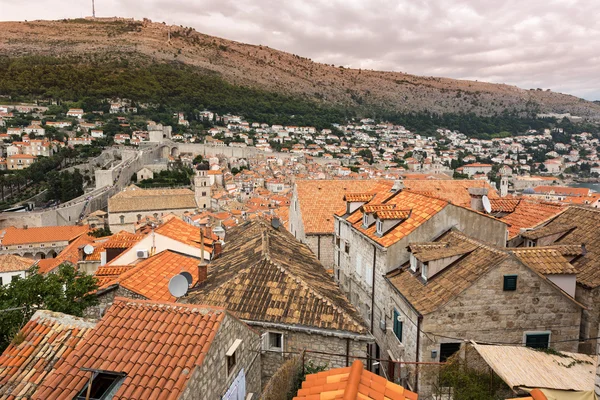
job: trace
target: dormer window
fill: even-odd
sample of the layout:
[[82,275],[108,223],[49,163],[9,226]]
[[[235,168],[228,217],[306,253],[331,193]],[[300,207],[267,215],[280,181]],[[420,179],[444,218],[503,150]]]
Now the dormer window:
[[[88,373],[92,373],[92,378],[83,388],[75,398],[74,400],[83,400],[87,399],[92,400],[103,400],[112,399],[115,394],[123,382],[126,374],[113,372],[97,370],[93,370],[83,369]],[[91,388],[87,387],[91,384]]]
[[368,227],[368,216],[365,212],[365,214],[363,214],[363,227],[366,228]]
[[425,281],[427,281],[428,277],[428,265],[427,263],[423,263],[421,266],[421,278]]
[[377,220],[377,226],[376,235],[380,237],[383,236],[410,217],[412,210],[409,209],[405,210],[399,210],[394,209],[390,210],[381,210],[374,213],[374,216]]
[[379,220],[378,219],[376,230],[378,235],[383,235],[383,221]]

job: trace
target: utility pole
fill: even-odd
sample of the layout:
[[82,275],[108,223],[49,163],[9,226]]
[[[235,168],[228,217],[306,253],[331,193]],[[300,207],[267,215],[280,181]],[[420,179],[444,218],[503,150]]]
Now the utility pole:
[[95,17],[95,0],[92,0],[92,15],[94,19]]

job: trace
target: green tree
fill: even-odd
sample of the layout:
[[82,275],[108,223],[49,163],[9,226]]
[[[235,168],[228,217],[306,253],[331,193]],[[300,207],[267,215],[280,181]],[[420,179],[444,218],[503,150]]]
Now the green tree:
[[61,264],[56,273],[45,276],[38,273],[37,268],[33,268],[30,275],[24,279],[14,278],[8,286],[0,286],[0,351],[2,351],[31,317],[36,310],[43,309],[79,316],[83,316],[84,309],[97,304],[97,298],[92,292],[98,288],[96,278],[78,271],[70,264]]

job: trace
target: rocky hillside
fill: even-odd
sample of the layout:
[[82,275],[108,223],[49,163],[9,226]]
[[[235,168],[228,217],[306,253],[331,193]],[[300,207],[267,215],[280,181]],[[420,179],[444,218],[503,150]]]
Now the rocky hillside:
[[600,115],[600,105],[572,96],[548,91],[520,89],[514,86],[431,77],[424,77],[394,72],[348,69],[314,62],[309,59],[263,46],[250,45],[201,34],[190,28],[166,25],[145,20],[137,21],[122,19],[78,19],[74,20],[20,22],[0,22],[0,56],[44,55],[48,56],[79,55],[97,60],[106,55],[162,61],[177,61],[219,74],[228,82],[291,95],[300,95],[308,99],[372,109],[381,107],[399,112],[425,111],[438,112],[473,112],[480,115],[492,115],[506,110],[565,113],[598,119]]

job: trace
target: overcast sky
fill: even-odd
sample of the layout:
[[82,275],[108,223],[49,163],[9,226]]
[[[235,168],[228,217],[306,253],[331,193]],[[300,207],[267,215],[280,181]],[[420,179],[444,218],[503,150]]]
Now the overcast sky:
[[[154,21],[193,27],[200,32],[243,42],[264,45],[310,58],[316,61],[356,68],[399,71],[428,76],[440,76],[512,84],[525,88],[542,88],[572,94],[592,100],[600,100],[600,0],[286,0],[96,0],[96,16],[148,17]],[[0,0],[0,20],[20,20],[74,18],[91,15],[91,0],[28,0],[24,2],[12,0]]]

